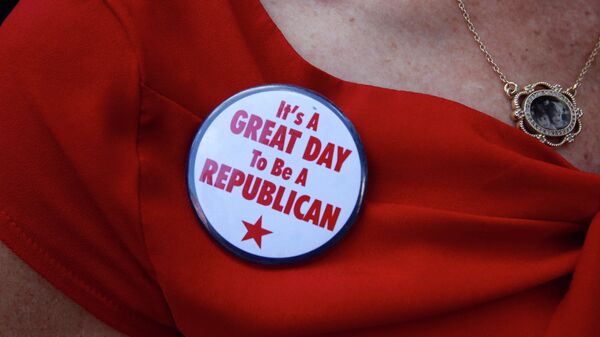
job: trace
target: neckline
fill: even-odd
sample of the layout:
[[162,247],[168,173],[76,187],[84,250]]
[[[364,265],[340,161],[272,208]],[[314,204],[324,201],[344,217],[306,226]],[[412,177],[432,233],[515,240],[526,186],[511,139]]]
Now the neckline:
[[[463,103],[447,98],[428,93],[418,92],[400,89],[383,87],[375,85],[349,81],[336,76],[314,65],[304,58],[294,47],[289,41],[283,32],[272,18],[262,3],[262,0],[244,1],[243,3],[250,5],[249,11],[251,19],[258,27],[262,24],[266,25],[273,34],[268,37],[274,40],[272,43],[275,49],[284,51],[290,63],[296,63],[309,70],[323,79],[330,81],[338,85],[351,85],[388,91],[403,95],[415,95],[424,96],[439,101],[459,105],[463,107],[462,111],[474,115],[485,122],[501,129],[506,133],[511,133],[510,137],[522,137],[523,141],[527,141],[533,146],[537,146],[538,150],[557,159],[568,168],[582,173],[591,174],[600,177],[600,174],[581,170],[552,148],[523,133],[515,127],[495,118],[484,112]],[[256,34],[255,30],[247,33],[251,35]],[[251,36],[254,38],[266,38],[263,36],[259,37]]]

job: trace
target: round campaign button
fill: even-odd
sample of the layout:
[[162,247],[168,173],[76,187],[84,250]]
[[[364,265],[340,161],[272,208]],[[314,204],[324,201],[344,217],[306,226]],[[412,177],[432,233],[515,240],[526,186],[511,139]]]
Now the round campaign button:
[[333,103],[316,93],[300,87],[288,85],[268,85],[253,88],[240,92],[226,100],[209,115],[198,131],[191,147],[188,170],[188,186],[191,200],[199,218],[210,234],[229,251],[249,261],[266,264],[277,264],[295,262],[313,256],[338,241],[349,228],[359,212],[365,191],[367,171],[366,160],[362,145],[352,124]]

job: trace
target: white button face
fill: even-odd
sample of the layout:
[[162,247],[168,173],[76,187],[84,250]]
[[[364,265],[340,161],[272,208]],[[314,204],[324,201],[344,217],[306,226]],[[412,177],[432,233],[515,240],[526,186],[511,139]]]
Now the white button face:
[[339,240],[355,219],[361,206],[366,185],[366,160],[362,146],[353,125],[332,103],[316,93],[299,87],[286,85],[269,85],[249,89],[233,96],[216,108],[207,118],[198,131],[191,148],[188,171],[188,186],[191,199],[198,216],[210,234],[228,250],[240,257],[253,262],[268,264],[279,264],[299,261],[316,254]]

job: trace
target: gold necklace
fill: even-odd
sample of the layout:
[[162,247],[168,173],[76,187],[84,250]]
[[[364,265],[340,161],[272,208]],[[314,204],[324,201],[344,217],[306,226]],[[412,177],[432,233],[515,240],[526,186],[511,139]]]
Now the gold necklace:
[[583,112],[581,108],[577,107],[575,100],[577,90],[581,85],[584,76],[591,66],[600,49],[600,36],[575,82],[571,87],[564,89],[559,85],[546,82],[536,82],[520,88],[516,83],[507,79],[493,59],[482,41],[473,24],[462,0],[457,0],[458,6],[469,29],[483,54],[491,65],[494,72],[498,74],[500,79],[504,84],[504,91],[511,100],[513,112],[511,116],[517,127],[527,134],[548,145],[556,147],[572,142],[582,129],[581,119]]

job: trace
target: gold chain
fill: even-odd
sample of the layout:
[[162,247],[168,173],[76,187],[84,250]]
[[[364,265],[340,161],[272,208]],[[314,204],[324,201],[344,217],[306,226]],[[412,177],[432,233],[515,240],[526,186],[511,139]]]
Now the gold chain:
[[574,85],[567,90],[573,90],[573,93],[575,93],[577,88],[580,86],[584,76],[587,72],[591,66],[596,56],[599,52],[600,48],[600,36],[594,48],[590,54],[576,81]]
[[[510,96],[516,93],[518,86],[515,82],[509,81],[494,61],[492,56],[482,41],[473,24],[462,0],[457,0],[458,6],[461,11],[469,30],[473,35],[474,39],[478,44],[480,49],[485,56],[487,61],[491,64],[494,72],[498,74],[501,81],[505,84],[504,87],[505,92]],[[575,96],[576,90],[580,87],[585,74],[587,73],[600,49],[600,35],[594,48],[590,54],[575,83],[570,87],[566,91]]]

